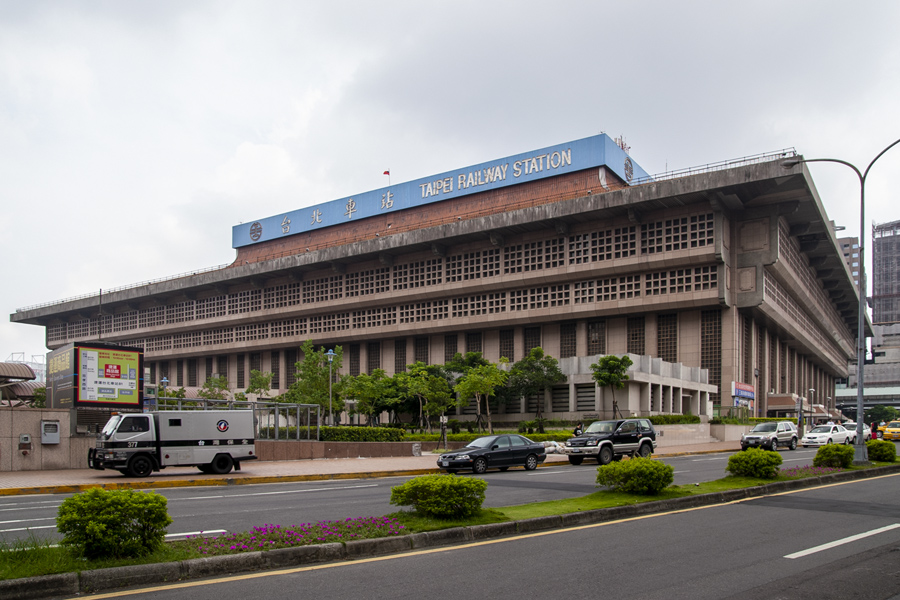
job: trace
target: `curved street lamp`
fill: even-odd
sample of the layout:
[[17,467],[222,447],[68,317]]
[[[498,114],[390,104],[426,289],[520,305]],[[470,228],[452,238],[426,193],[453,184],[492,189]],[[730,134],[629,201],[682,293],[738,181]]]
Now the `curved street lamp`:
[[782,161],[782,168],[789,169],[801,163],[818,162],[832,162],[842,164],[849,167],[857,174],[860,184],[860,212],[859,255],[859,270],[860,274],[858,292],[859,299],[858,322],[857,355],[858,384],[857,399],[857,433],[855,443],[854,464],[864,464],[868,462],[867,450],[863,436],[864,408],[864,377],[865,343],[865,320],[866,282],[864,264],[865,214],[865,182],[870,170],[876,161],[889,150],[900,142],[899,138],[880,152],[869,164],[863,173],[854,165],[844,160],[829,158],[806,159],[794,158]]

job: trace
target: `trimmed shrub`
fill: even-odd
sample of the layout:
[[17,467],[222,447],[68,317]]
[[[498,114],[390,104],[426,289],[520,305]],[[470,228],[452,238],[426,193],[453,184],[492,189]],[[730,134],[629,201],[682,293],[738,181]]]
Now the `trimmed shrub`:
[[652,424],[656,425],[679,424],[695,424],[700,423],[700,417],[697,415],[686,414],[682,415],[657,415],[648,417]]
[[172,521],[167,512],[167,498],[154,492],[140,492],[133,490],[106,490],[99,488],[93,488],[67,499],[61,504],[56,521],[59,532],[64,536],[62,544],[72,548],[88,559],[136,557],[151,553],[162,545],[167,527]]
[[392,488],[390,503],[401,506],[412,506],[416,512],[429,516],[446,519],[461,518],[472,516],[479,512],[484,501],[487,482],[479,478],[465,478],[454,475],[435,474],[422,476],[412,479],[401,485]]
[[820,467],[847,468],[852,465],[854,456],[854,450],[853,446],[849,445],[828,444],[819,448],[816,455],[813,460],[813,466]]
[[869,460],[892,463],[896,461],[896,447],[894,443],[886,440],[871,440],[866,443]]
[[733,454],[729,459],[726,470],[733,475],[738,476],[761,478],[775,478],[782,463],[782,456],[776,451],[771,451],[758,448],[747,448],[749,449]]
[[664,463],[647,458],[633,458],[633,459],[614,462],[598,467],[597,483],[621,492],[645,495],[657,495],[674,481],[674,468]]

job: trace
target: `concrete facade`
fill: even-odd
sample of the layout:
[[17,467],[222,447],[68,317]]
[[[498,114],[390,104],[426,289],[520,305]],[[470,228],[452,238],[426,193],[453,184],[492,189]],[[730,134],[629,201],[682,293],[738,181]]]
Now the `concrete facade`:
[[[806,394],[814,388],[819,399],[834,398],[834,378],[847,376],[847,361],[854,355],[858,292],[805,164],[783,169],[779,155],[631,186],[600,168],[513,186],[241,248],[234,263],[225,268],[104,293],[101,316],[97,295],[17,311],[10,319],[46,327],[48,348],[97,338],[143,348],[152,384],[165,376],[171,386],[194,390],[213,373],[225,375],[234,391],[246,387],[251,368],[274,373],[273,395],[287,390],[302,342],[310,338],[317,346],[344,347],[344,373],[356,374],[382,367],[389,375],[418,360],[441,364],[456,352],[478,351],[493,362],[505,355],[513,363],[537,345],[570,367],[570,381],[542,397],[504,408],[513,418],[529,419],[541,401],[547,417],[574,418],[587,413],[610,417],[608,398],[591,382],[589,364],[603,354],[632,354],[639,358],[626,391],[628,411],[643,415],[687,412],[706,416],[732,404],[732,381],[756,387],[751,413],[766,416],[768,394]],[[474,414],[474,407],[466,407],[460,416]]]

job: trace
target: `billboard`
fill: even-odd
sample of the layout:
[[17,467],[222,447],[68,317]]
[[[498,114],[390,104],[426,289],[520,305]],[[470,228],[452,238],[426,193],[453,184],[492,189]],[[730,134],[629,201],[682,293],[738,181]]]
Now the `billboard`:
[[73,343],[51,352],[48,356],[48,403],[51,408],[98,407],[141,409],[143,397],[143,354],[142,349],[96,343]]
[[605,134],[599,135],[446,172],[275,215],[232,227],[232,243],[234,248],[238,248],[345,223],[485,191],[603,166],[607,168],[628,184],[649,176],[627,153]]

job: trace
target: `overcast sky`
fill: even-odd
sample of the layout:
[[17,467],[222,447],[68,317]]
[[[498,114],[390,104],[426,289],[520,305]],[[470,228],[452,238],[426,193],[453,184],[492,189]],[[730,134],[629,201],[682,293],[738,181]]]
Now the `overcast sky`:
[[[386,168],[396,183],[601,133],[625,137],[634,161],[652,174],[789,148],[810,157],[839,157],[863,169],[882,149],[900,137],[900,3],[894,1],[614,2],[478,1],[430,2],[252,1],[56,2],[0,0],[0,254],[4,264],[0,295],[0,362],[19,352],[28,360],[45,352],[43,327],[10,323],[7,316],[20,308],[232,262],[231,226],[387,185]],[[829,216],[854,236],[859,230],[859,183],[850,168],[819,163],[809,166]],[[866,225],[900,219],[900,203],[889,187],[900,166],[900,145],[877,162],[867,183]]]

